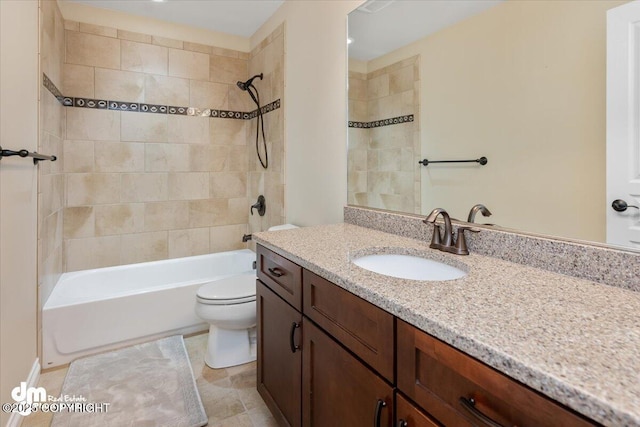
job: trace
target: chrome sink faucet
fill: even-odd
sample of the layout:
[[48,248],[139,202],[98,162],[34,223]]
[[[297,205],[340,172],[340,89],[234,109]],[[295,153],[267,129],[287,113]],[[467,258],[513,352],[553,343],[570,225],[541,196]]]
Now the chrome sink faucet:
[[[448,213],[443,208],[436,208],[422,221],[426,224],[433,224],[434,226],[433,234],[430,248],[438,249],[442,251],[460,255],[468,255],[469,253],[466,242],[464,231],[471,229],[468,227],[458,227],[457,240],[454,236],[451,219]],[[439,224],[436,224],[436,220],[439,215],[442,215],[444,223],[444,235],[441,235],[441,229]]]
[[472,223],[474,222],[477,212],[479,212],[485,217],[491,216],[493,214],[482,204],[475,204],[471,209],[468,216],[467,222]]

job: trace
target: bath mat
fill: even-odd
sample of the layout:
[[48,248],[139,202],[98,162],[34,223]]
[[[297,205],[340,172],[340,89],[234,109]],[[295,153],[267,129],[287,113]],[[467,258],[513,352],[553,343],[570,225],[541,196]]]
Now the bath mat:
[[114,427],[137,426],[198,427],[206,425],[208,420],[198,392],[182,336],[177,335],[167,338],[77,360],[71,363],[61,391],[61,399],[75,404],[75,412],[62,411],[55,413],[51,427],[77,427],[110,426]]

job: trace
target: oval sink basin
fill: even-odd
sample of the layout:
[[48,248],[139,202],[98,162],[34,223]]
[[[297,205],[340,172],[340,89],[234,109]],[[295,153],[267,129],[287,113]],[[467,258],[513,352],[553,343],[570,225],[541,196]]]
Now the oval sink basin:
[[398,278],[414,280],[431,281],[439,281],[459,279],[466,275],[465,271],[449,265],[428,259],[410,255],[392,254],[377,254],[364,256],[351,260],[354,264],[364,269],[380,274]]

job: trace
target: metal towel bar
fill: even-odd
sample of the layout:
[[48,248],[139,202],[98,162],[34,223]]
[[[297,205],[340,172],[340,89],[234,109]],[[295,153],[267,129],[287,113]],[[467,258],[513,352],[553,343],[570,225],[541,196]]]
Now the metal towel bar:
[[0,159],[3,157],[17,156],[25,158],[28,157],[33,158],[33,163],[37,165],[39,161],[45,160],[56,161],[58,157],[54,156],[43,155],[36,152],[30,152],[25,149],[17,151],[1,149],[3,148],[0,145]]
[[488,159],[484,156],[478,159],[468,160],[447,160],[435,161],[431,161],[427,159],[422,159],[424,160],[417,162],[420,164],[424,166],[426,166],[432,163],[469,163],[473,162],[478,163],[481,165],[485,165],[488,163]]

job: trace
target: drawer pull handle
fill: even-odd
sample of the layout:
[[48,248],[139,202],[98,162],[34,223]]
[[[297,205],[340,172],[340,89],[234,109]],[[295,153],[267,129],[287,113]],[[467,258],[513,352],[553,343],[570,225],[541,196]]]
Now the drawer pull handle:
[[376,404],[374,422],[374,427],[380,427],[381,417],[381,413],[383,408],[386,407],[386,403],[383,399],[378,399]]
[[300,324],[296,322],[293,322],[291,326],[290,335],[290,346],[292,353],[294,353],[301,348],[300,347],[300,346],[295,344],[294,340],[295,330],[300,327]]
[[397,427],[408,427],[408,422],[402,419],[400,419],[397,425]]
[[464,397],[460,397],[459,401],[464,408],[476,418],[481,421],[486,425],[492,427],[503,427],[503,426],[484,414],[475,407],[475,401],[472,397],[468,399]]
[[268,268],[268,270],[272,275],[276,277],[280,277],[284,275],[284,273],[280,269],[276,267],[277,268]]

